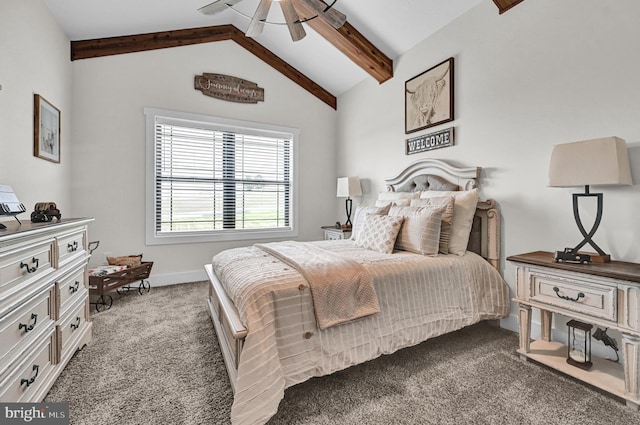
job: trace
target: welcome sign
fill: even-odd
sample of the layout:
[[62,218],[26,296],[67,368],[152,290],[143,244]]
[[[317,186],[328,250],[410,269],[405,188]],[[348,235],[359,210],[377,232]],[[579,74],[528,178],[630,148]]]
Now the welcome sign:
[[441,131],[428,134],[406,140],[406,153],[407,155],[445,147],[453,146],[454,141],[453,136],[453,127]]
[[256,103],[260,101],[264,101],[264,89],[259,87],[256,83],[239,78],[222,74],[204,73],[201,75],[196,75],[194,81],[194,88],[200,91],[205,95],[227,101],[242,103]]

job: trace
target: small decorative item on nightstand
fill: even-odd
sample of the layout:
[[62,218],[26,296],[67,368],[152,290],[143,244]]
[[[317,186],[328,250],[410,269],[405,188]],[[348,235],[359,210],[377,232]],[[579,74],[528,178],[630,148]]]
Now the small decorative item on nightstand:
[[571,320],[567,322],[568,330],[568,345],[567,349],[568,353],[567,358],[567,363],[585,370],[587,370],[592,367],[591,356],[591,333],[592,325],[581,322],[577,320]]

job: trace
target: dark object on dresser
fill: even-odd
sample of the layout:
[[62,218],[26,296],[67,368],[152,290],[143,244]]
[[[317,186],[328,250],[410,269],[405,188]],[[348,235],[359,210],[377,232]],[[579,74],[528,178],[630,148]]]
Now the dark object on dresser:
[[572,248],[565,248],[564,251],[556,251],[554,254],[554,258],[555,262],[564,262],[586,264],[591,263],[591,259],[590,255],[586,254],[582,254],[577,252]]
[[34,210],[31,214],[31,221],[35,223],[46,222],[50,222],[55,218],[59,221],[61,218],[61,214],[59,210],[54,202],[41,202],[35,204]]

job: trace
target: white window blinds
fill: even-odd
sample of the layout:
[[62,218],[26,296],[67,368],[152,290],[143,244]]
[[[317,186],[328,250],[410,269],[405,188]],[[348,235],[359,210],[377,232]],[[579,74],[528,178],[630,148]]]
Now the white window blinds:
[[201,121],[180,119],[155,115],[153,127],[153,175],[154,206],[153,229],[155,237],[185,236],[201,234],[214,234],[236,235],[247,233],[251,238],[274,237],[273,232],[293,230],[293,134]]

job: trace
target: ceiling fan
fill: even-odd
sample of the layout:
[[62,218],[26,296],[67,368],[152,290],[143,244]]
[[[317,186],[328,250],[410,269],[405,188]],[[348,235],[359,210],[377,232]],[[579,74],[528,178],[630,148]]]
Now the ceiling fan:
[[[328,5],[321,0],[261,0],[253,16],[245,35],[253,38],[262,32],[265,23],[268,23],[267,18],[271,5],[273,1],[279,2],[288,28],[293,41],[299,41],[307,35],[301,23],[320,17],[336,29],[340,28],[346,21],[346,16],[332,7],[337,0]],[[217,0],[198,9],[198,11],[206,15],[212,15],[230,8],[234,10],[233,6],[242,0]],[[316,15],[305,18],[301,18],[296,8],[296,4],[301,4],[314,11]]]

